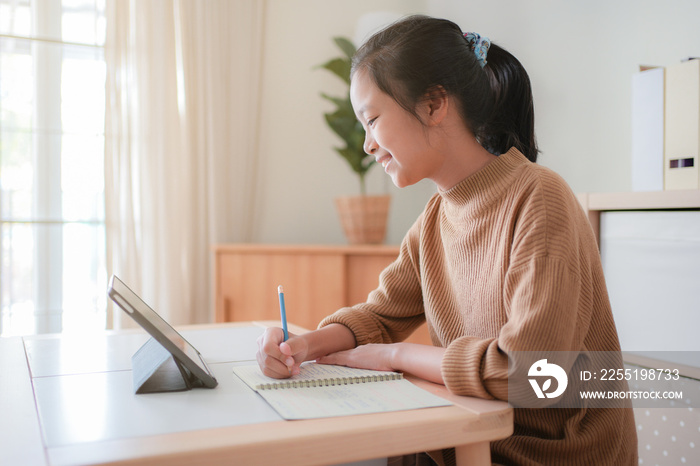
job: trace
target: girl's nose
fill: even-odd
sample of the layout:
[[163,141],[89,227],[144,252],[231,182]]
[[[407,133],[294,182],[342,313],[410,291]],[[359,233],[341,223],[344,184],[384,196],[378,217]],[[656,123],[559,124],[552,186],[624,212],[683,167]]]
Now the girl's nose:
[[378,149],[378,145],[374,139],[368,135],[366,135],[365,140],[364,147],[364,151],[368,154],[373,155]]

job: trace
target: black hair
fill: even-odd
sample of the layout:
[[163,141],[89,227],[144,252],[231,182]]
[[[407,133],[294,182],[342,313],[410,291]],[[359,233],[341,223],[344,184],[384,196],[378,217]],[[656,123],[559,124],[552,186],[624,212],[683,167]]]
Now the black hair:
[[361,69],[366,70],[379,89],[391,97],[405,109],[417,117],[416,106],[431,91],[441,89],[456,99],[461,116],[468,128],[485,148],[496,155],[515,147],[535,163],[538,152],[534,131],[534,107],[529,77],[520,62],[506,50],[492,43],[488,51],[486,66],[482,68],[459,26],[448,20],[415,15],[400,20],[375,34],[360,47],[353,57],[351,76]]

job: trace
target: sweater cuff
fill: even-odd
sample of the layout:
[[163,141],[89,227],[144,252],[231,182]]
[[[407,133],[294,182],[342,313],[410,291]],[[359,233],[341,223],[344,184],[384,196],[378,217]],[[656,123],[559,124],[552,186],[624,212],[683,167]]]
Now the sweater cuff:
[[490,340],[482,340],[472,337],[462,337],[452,342],[447,348],[442,360],[441,369],[442,376],[449,391],[458,395],[491,399],[495,398],[485,389],[482,378],[482,361],[491,342]]
[[344,308],[337,311],[333,314],[323,319],[318,326],[319,329],[333,323],[342,324],[351,330],[355,337],[357,346],[373,343],[386,343],[381,330],[379,329],[375,320],[365,313],[359,312],[351,308]]

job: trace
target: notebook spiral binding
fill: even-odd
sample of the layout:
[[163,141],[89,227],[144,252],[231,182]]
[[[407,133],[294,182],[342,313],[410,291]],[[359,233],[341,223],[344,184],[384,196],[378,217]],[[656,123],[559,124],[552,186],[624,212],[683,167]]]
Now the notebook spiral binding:
[[317,380],[285,380],[277,382],[267,383],[258,385],[258,389],[265,390],[295,388],[308,388],[355,384],[395,380],[402,379],[403,373],[393,373],[391,374],[384,374],[368,376],[346,377],[321,379]]

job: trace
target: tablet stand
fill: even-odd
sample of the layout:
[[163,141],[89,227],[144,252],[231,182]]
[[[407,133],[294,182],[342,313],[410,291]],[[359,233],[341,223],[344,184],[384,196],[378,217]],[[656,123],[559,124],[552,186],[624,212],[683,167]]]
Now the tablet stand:
[[159,343],[151,337],[132,357],[132,369],[133,387],[136,394],[178,391],[188,390],[198,385],[196,378]]

